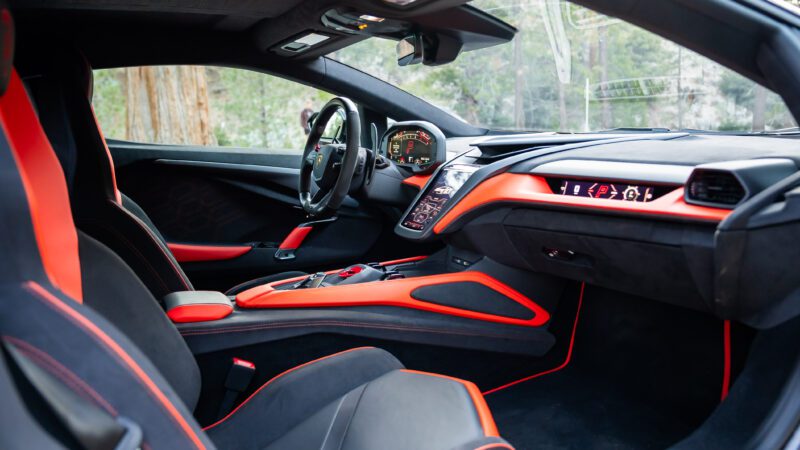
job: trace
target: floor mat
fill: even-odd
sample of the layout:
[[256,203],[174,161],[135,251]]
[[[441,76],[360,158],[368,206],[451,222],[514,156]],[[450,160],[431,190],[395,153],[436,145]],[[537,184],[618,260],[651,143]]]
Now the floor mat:
[[602,382],[570,369],[565,370],[514,386],[486,397],[502,436],[519,449],[626,449],[664,448],[676,442],[691,432],[693,426],[653,408],[647,402],[615,389],[615,385]]
[[703,422],[719,402],[723,375],[723,322],[705,314],[594,287],[587,286],[579,316],[571,359],[564,369],[487,393],[486,398],[502,435],[518,449],[655,449],[668,447],[685,437]]

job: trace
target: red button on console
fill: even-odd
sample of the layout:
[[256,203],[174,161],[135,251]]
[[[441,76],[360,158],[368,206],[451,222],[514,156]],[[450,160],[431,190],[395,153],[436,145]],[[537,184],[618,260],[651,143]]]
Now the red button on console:
[[354,266],[352,267],[347,269],[343,271],[338,273],[338,276],[342,278],[348,278],[361,272],[363,267],[359,266]]

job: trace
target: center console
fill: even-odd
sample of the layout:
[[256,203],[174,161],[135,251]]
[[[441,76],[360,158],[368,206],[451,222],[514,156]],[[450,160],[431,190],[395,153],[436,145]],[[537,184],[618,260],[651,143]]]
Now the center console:
[[424,256],[396,261],[391,261],[387,263],[373,263],[352,265],[344,269],[327,272],[320,272],[304,277],[293,278],[273,283],[269,285],[277,290],[313,289],[336,286],[405,278],[402,267],[410,263],[424,259]]
[[471,255],[457,254],[444,250],[433,255],[378,263],[356,264],[336,270],[283,280],[251,288],[234,296],[232,313],[217,320],[178,323],[178,328],[194,352],[203,353],[318,333],[331,333],[424,344],[538,356],[545,353],[553,346],[554,339],[548,329],[552,312],[558,303],[564,287],[564,280],[544,275],[533,275]]
[[259,309],[294,308],[325,308],[369,306],[385,306],[425,311],[446,316],[453,316],[488,322],[530,327],[539,327],[547,323],[550,317],[548,312],[535,302],[504,283],[483,272],[470,270],[458,272],[438,273],[419,276],[407,276],[403,269],[424,258],[406,260],[383,263],[358,264],[339,270],[271,283],[244,291],[236,296],[236,303],[240,308]]

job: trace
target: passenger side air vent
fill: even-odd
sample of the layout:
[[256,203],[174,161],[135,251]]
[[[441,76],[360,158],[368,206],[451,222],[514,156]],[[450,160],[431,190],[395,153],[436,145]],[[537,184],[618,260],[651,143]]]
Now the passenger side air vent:
[[746,191],[744,187],[734,174],[730,172],[715,170],[695,170],[690,177],[687,183],[686,196],[687,202],[702,205],[732,208],[741,202],[746,197]]
[[781,180],[797,172],[798,168],[793,160],[781,158],[763,158],[747,160],[734,160],[703,164],[695,167],[686,184],[685,199],[686,203],[722,208],[733,208]]

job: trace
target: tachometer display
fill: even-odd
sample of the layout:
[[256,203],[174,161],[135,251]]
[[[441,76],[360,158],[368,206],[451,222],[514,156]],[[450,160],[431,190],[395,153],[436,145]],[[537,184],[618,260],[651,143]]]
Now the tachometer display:
[[402,164],[422,166],[430,164],[436,158],[436,143],[434,138],[426,131],[419,129],[405,129],[393,133],[389,138],[387,152],[387,157],[391,160],[398,164]]

